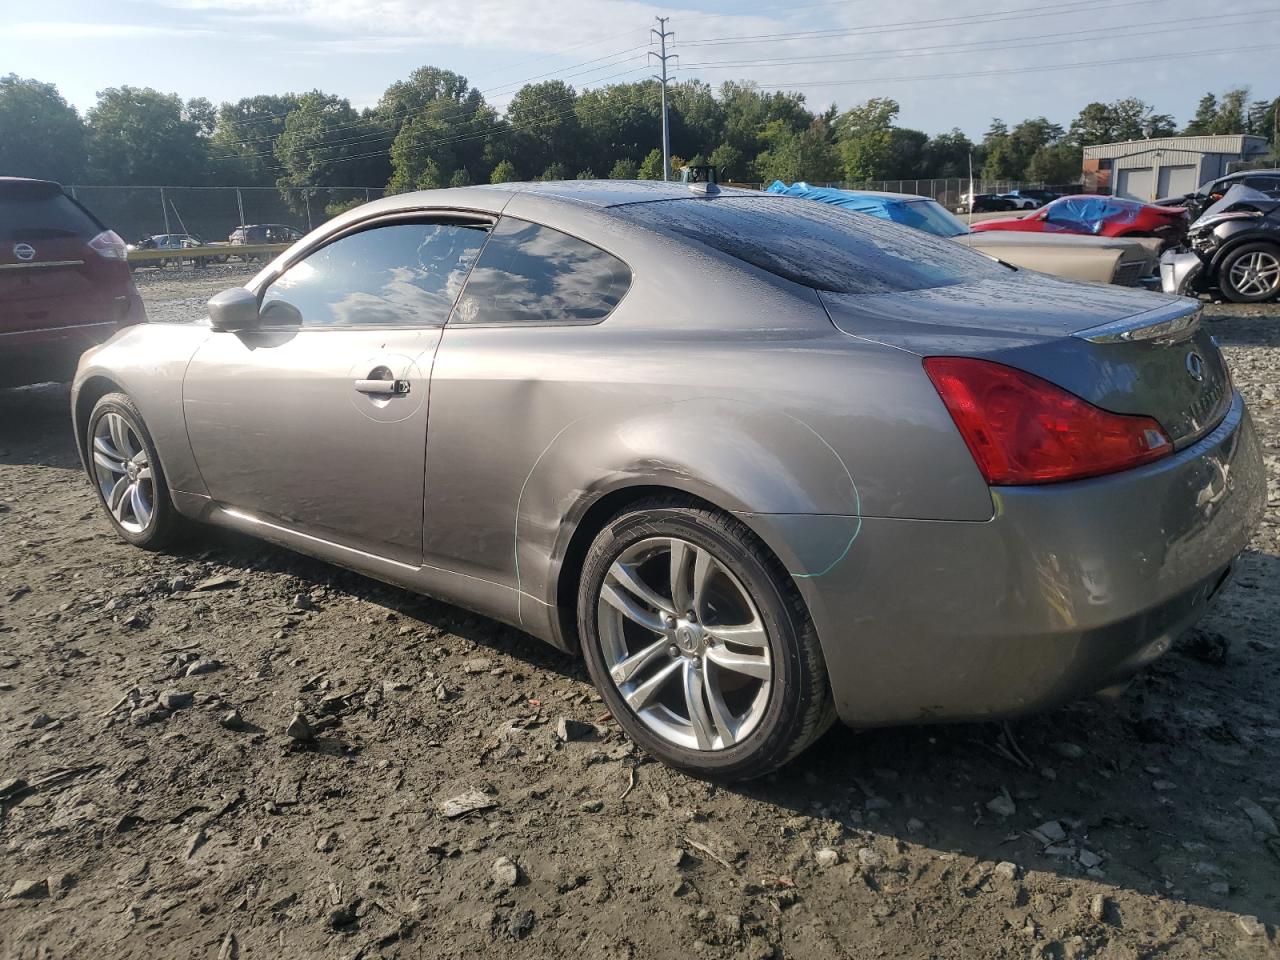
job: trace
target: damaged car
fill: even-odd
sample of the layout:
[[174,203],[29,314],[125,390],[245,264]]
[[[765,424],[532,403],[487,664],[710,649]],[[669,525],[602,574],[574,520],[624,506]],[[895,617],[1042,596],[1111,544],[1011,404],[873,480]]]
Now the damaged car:
[[1221,354],[1190,300],[1013,269],[946,239],[828,205],[702,183],[572,181],[459,188],[392,195],[346,212],[305,236],[245,285],[222,292],[186,321],[130,327],[82,358],[70,401],[83,464],[105,521],[127,543],[158,550],[197,520],[241,531],[502,620],[584,660],[609,714],[651,756],[704,777],[760,777],[798,755],[837,718],[855,727],[1004,717],[1043,709],[1112,684],[1163,653],[1218,597],[1261,516],[1267,491],[1258,437]]
[[1280,298],[1280,199],[1238,183],[1233,186],[1192,225],[1188,234],[1189,250],[1165,252],[1160,265],[1163,290],[1168,293],[1188,295],[1218,291],[1228,300],[1238,303],[1260,303]]

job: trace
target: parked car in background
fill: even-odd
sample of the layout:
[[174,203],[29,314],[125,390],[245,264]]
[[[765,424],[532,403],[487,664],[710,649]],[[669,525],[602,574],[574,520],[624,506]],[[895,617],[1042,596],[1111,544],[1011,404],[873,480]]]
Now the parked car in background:
[[[240,226],[233,230],[229,236],[229,242],[232,246],[270,244],[286,244],[295,242],[303,236],[302,230],[283,224],[255,224]],[[251,261],[267,261],[271,259],[271,253],[252,253],[242,258]]]
[[673,766],[728,780],[759,776],[793,759],[837,717],[856,726],[996,718],[1040,709],[1109,685],[1158,656],[1209,609],[1262,516],[1267,491],[1258,436],[1195,303],[1162,294],[1076,283],[1009,267],[948,240],[827,205],[701,183],[574,181],[425,191],[388,197],[338,215],[243,286],[219,294],[189,320],[124,331],[82,359],[71,399],[85,469],[107,521],[125,542],[158,549],[189,519],[232,527],[503,620],[583,658],[608,712],[642,748]]
[[991,194],[976,194],[970,202],[969,193],[961,196],[961,208],[966,212],[980,213],[989,212],[1002,212],[1015,210],[1017,206],[1003,195]]
[[1043,205],[1030,196],[1023,195],[1017,192],[1012,192],[1000,196],[1009,202],[1014,210],[1033,210]]
[[1273,197],[1242,184],[1236,184],[1216,203],[1210,206],[1188,231],[1189,251],[1167,251],[1161,259],[1162,284],[1165,292],[1190,295],[1217,290],[1233,302],[1254,303],[1280,299],[1280,197]]
[[1035,206],[1039,207],[1049,203],[1064,195],[1053,191],[1038,189],[1020,189],[1011,192],[1012,195],[1024,198],[1029,198],[1035,201]]
[[1201,185],[1195,192],[1178,197],[1165,198],[1154,201],[1159,205],[1185,208],[1192,222],[1201,216],[1207,208],[1223,198],[1233,186],[1241,185],[1275,198],[1280,198],[1280,169],[1262,169],[1232,173]]
[[981,252],[1016,266],[1072,279],[1131,286],[1159,284],[1157,265],[1158,243],[1134,238],[1110,238],[1064,234],[1038,234],[1007,231],[975,233],[935,200],[920,196],[814,187],[799,181],[789,186],[775,180],[767,192],[825,202],[919,229],[937,236],[954,240]]
[[255,224],[238,227],[229,234],[229,242],[234,245],[292,243],[302,238],[303,232],[296,228],[282,224]]
[[78,202],[65,194],[57,182],[0,176],[0,388],[70,378],[81,352],[125,327],[145,321],[145,311],[129,270],[125,242]]
[[207,246],[199,237],[185,233],[171,233],[145,237],[127,246],[129,253],[137,251],[158,250],[173,251],[175,256],[136,261],[132,265],[136,268],[141,263],[161,267],[171,262],[182,262],[190,259],[198,266],[203,266],[208,262],[222,263],[227,260],[227,255],[211,254],[203,254],[199,256],[185,255],[181,251]]
[[1067,233],[1119,237],[1157,237],[1167,246],[1179,242],[1185,234],[1188,217],[1185,210],[1148,204],[1116,197],[1092,195],[1075,195],[1056,199],[1037,212],[1019,217],[989,219],[972,226],[975,232],[998,231],[1017,231],[1041,233]]

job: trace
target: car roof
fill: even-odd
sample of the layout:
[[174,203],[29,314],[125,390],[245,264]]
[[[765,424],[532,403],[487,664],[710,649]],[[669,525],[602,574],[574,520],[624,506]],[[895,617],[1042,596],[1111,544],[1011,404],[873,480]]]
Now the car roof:
[[1219,181],[1223,180],[1240,179],[1247,177],[1255,177],[1260,176],[1280,179],[1280,169],[1257,169],[1255,170],[1238,171],[1219,177]]
[[7,193],[30,197],[44,197],[63,193],[63,186],[56,181],[8,176],[0,176],[0,195]]

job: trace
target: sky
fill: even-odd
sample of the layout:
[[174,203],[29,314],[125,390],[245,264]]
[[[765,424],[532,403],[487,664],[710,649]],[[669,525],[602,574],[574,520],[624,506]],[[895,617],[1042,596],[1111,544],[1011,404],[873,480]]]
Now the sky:
[[645,55],[656,47],[654,16],[668,16],[674,79],[753,80],[762,87],[800,90],[815,111],[834,103],[843,109],[872,97],[890,97],[901,103],[900,125],[937,133],[958,127],[977,140],[995,116],[1010,122],[1041,115],[1066,126],[1085,103],[1136,95],[1184,124],[1203,93],[1245,85],[1260,99],[1280,95],[1279,0],[1093,0],[970,0],[834,0],[781,3],[776,0],[714,0],[694,6],[658,6],[626,0],[134,0],[0,0],[0,72],[52,82],[81,112],[93,105],[97,90],[128,84],[220,102],[260,93],[321,89],[349,98],[355,107],[373,106],[386,86],[426,63],[459,72],[500,108],[525,81],[558,78],[581,88],[648,77],[658,66]]

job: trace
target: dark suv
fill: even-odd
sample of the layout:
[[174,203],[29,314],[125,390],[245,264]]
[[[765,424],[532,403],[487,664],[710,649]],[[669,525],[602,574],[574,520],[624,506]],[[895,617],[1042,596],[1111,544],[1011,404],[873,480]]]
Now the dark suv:
[[0,177],[0,388],[71,378],[82,351],[106,339],[123,326],[145,321],[145,310],[130,273],[125,242],[52,181]]

